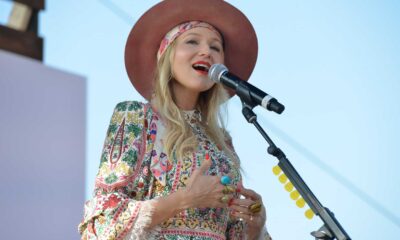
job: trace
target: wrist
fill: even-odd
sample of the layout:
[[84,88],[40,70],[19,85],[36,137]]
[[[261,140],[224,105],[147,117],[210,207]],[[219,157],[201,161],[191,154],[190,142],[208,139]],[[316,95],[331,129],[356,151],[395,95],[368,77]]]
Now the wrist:
[[176,201],[179,211],[183,211],[184,210],[193,207],[192,205],[193,201],[191,201],[189,196],[188,193],[185,188],[180,188],[182,189],[178,189],[175,193],[176,193]]
[[247,231],[248,239],[253,240],[257,240],[262,239],[261,237],[263,234],[263,229],[259,230],[260,229],[248,228],[247,227]]

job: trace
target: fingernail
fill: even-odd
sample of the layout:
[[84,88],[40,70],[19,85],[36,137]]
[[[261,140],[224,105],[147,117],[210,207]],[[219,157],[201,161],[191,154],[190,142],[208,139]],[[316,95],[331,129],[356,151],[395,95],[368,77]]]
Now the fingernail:
[[242,192],[241,191],[241,187],[239,186],[237,186],[236,191],[238,193]]
[[231,206],[233,204],[233,200],[235,199],[231,198],[228,203],[228,206]]
[[206,153],[205,158],[206,160],[210,160],[209,153]]

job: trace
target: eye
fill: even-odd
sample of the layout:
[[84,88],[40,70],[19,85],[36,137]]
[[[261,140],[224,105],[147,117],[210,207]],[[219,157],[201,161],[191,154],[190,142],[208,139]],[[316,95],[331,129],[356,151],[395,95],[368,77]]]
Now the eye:
[[220,47],[216,46],[213,46],[209,47],[213,50],[216,50],[214,51],[220,52],[221,51]]
[[190,39],[185,42],[188,44],[195,44],[195,46],[198,42],[197,41],[193,39]]

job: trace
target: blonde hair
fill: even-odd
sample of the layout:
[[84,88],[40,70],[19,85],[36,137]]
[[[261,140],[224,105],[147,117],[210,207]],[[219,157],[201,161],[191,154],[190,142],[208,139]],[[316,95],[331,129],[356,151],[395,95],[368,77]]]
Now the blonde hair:
[[[173,42],[159,59],[155,76],[155,91],[152,98],[152,102],[158,113],[166,125],[166,129],[164,141],[164,147],[166,154],[170,157],[175,153],[177,158],[180,159],[189,152],[196,151],[198,144],[197,140],[188,124],[185,120],[183,113],[175,103],[172,88],[172,82],[174,79],[172,72],[173,59],[176,42]],[[204,92],[200,93],[196,107],[201,111],[202,117],[201,123],[210,139],[236,163],[240,163],[238,159],[231,148],[231,141],[229,135],[225,129],[223,116],[221,112],[221,106],[229,97],[225,89],[219,84],[215,84],[212,88]]]

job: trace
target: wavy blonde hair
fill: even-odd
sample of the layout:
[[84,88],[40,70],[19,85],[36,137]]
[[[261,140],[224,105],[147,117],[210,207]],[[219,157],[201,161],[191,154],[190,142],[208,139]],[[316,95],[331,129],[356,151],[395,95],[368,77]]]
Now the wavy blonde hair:
[[[152,103],[167,126],[164,141],[164,148],[168,157],[175,153],[177,158],[180,159],[189,152],[196,151],[198,144],[197,140],[188,124],[185,120],[183,113],[175,103],[172,87],[172,82],[175,81],[172,72],[172,68],[176,42],[173,42],[159,59],[155,76],[155,90],[152,99]],[[215,84],[212,88],[204,92],[200,93],[196,108],[200,110],[202,115],[202,125],[213,142],[231,158],[236,163],[240,163],[233,150],[230,137],[225,128],[222,110],[226,113],[226,107],[222,107],[223,103],[227,101],[229,97],[227,91],[219,84]]]

